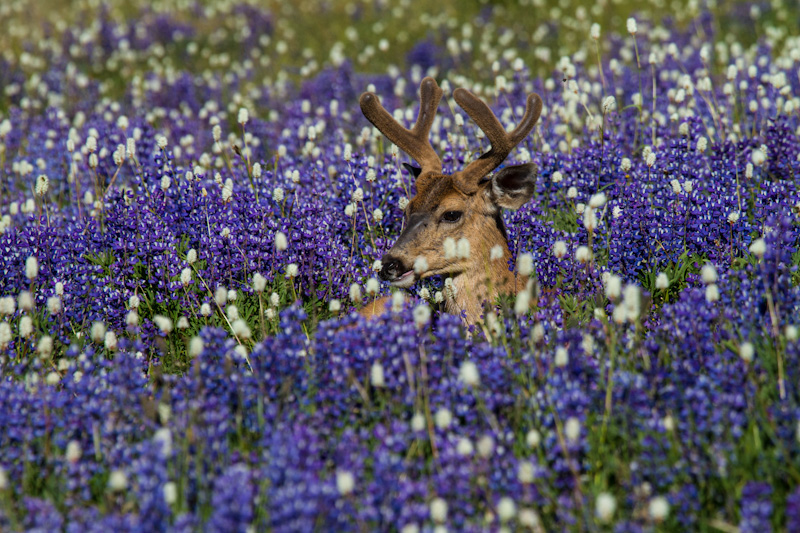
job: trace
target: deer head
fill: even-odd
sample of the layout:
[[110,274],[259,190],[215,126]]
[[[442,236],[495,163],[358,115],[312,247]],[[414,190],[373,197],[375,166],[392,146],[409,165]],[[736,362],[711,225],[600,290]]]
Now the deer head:
[[[453,94],[457,103],[481,129],[491,142],[491,150],[453,174],[443,174],[441,161],[427,138],[443,93],[433,78],[427,76],[420,85],[420,108],[415,125],[409,130],[396,121],[382,106],[375,94],[367,92],[360,97],[360,106],[365,117],[391,141],[416,161],[420,168],[407,166],[415,177],[417,191],[405,210],[405,228],[391,249],[383,256],[380,277],[398,287],[411,287],[418,279],[436,275],[445,275],[453,278],[453,288],[447,299],[447,309],[451,312],[466,311],[468,321],[473,322],[481,315],[481,302],[500,293],[516,293],[518,282],[507,266],[511,255],[502,216],[502,208],[517,209],[529,200],[534,192],[536,168],[533,164],[509,166],[487,177],[529,133],[539,118],[543,100],[535,93],[527,97],[525,114],[514,130],[508,133],[488,106],[465,88],[456,89]],[[465,238],[469,243],[469,253],[462,244],[461,254],[445,250],[448,239],[457,242]],[[503,257],[490,261],[490,251],[499,245]]]

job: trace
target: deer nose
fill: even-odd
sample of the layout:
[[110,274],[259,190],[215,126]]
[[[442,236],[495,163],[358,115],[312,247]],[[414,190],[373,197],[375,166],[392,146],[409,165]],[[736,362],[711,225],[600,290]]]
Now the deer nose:
[[382,267],[379,274],[380,278],[385,281],[391,281],[395,279],[400,275],[405,272],[402,262],[397,258],[387,255],[382,258]]

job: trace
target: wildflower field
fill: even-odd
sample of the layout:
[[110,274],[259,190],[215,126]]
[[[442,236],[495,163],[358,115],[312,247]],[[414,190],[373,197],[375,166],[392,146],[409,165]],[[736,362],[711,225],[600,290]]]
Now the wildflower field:
[[[790,1],[731,2],[696,0],[481,2],[406,0],[155,2],[9,2],[0,4],[0,531],[403,531],[800,532],[800,12]],[[489,148],[483,132],[452,102],[453,89],[463,86],[483,98],[509,129],[522,117],[527,93],[537,92],[545,103],[538,125],[505,162],[538,165],[533,200],[504,216],[515,264],[532,271],[538,285],[515,297],[503,298],[474,326],[442,310],[446,279],[429,278],[404,291],[377,281],[378,262],[404,228],[403,210],[416,191],[407,158],[363,118],[358,95],[369,90],[407,127],[416,119],[420,79],[433,76],[445,92],[430,137],[447,173],[459,169]],[[366,322],[357,311],[396,291],[383,317]]]

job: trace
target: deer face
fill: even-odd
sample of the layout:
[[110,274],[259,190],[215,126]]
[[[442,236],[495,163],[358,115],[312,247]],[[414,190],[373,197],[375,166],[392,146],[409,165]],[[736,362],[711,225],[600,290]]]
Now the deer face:
[[[405,210],[406,228],[382,261],[381,278],[399,287],[409,287],[418,279],[434,275],[463,273],[482,265],[495,245],[500,245],[507,259],[509,255],[506,234],[502,219],[502,208],[518,209],[533,195],[536,169],[532,163],[504,168],[488,179],[488,174],[500,165],[510,152],[532,129],[541,113],[542,101],[538,95],[532,94],[527,97],[525,114],[515,129],[508,133],[485,103],[465,89],[456,89],[453,94],[456,101],[484,132],[491,142],[492,148],[478,159],[471,162],[462,170],[449,175],[443,174],[441,162],[428,141],[428,135],[443,92],[432,78],[428,77],[422,80],[420,88],[420,110],[414,126],[410,131],[398,123],[382,106],[374,94],[365,92],[360,99],[362,113],[390,140],[417,161],[421,168],[409,167],[416,178],[417,193]],[[465,238],[469,243],[469,252],[445,249],[450,238],[455,243]]]
[[[534,191],[536,168],[532,163],[503,168],[490,179],[483,180],[474,193],[464,193],[457,186],[458,181],[450,175],[433,176],[423,183],[418,183],[418,191],[405,210],[405,229],[390,250],[382,259],[383,266],[379,277],[397,287],[409,287],[419,279],[435,275],[456,275],[482,266],[492,247],[498,244],[507,252],[507,237],[502,216],[502,208],[517,209],[530,199]],[[465,254],[454,245],[465,238],[469,243],[469,254]]]

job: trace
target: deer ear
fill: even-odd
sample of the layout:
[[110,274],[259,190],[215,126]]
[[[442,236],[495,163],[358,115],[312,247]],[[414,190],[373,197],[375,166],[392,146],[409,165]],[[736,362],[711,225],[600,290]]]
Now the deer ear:
[[407,163],[403,163],[403,166],[413,175],[415,179],[419,176],[422,170],[421,168],[415,167],[414,166]]
[[491,178],[491,185],[490,194],[495,204],[501,207],[516,210],[526,203],[534,195],[538,168],[533,162],[519,165],[509,166],[502,169]]

